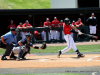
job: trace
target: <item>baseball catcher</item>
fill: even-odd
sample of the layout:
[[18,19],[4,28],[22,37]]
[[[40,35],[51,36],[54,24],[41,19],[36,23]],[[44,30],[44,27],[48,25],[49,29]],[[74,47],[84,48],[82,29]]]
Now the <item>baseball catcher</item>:
[[44,42],[41,47],[36,46],[32,46],[34,45],[29,41],[31,41],[32,35],[29,33],[28,33],[24,36],[26,36],[26,38],[21,40],[16,44],[14,46],[12,50],[12,52],[10,57],[14,56],[14,54],[18,54],[18,56],[16,60],[18,61],[24,59],[22,60],[27,59],[25,57],[28,52],[29,54],[30,48],[30,47],[36,49],[46,49],[46,43]]

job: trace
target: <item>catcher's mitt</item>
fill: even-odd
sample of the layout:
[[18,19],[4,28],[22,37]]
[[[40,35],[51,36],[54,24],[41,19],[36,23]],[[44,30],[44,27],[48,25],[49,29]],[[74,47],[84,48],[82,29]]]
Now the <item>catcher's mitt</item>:
[[46,49],[46,47],[47,47],[45,42],[44,42],[41,47],[42,49]]

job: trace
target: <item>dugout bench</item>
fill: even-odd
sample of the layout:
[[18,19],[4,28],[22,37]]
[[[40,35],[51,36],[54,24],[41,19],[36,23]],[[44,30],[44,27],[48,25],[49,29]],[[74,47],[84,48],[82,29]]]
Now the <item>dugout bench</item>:
[[[65,40],[62,40],[62,33],[63,27],[58,28],[54,28],[52,27],[51,29],[43,27],[34,27],[36,28],[32,28],[20,30],[17,31],[18,35],[17,40],[18,42],[21,38],[20,37],[20,32],[23,31],[29,31],[27,32],[32,31],[33,36],[32,39],[32,43],[44,43],[42,42],[51,43],[55,43],[59,42],[60,43],[65,42]],[[47,37],[48,33],[49,30],[60,30],[60,40],[55,40],[49,41],[48,39],[48,35]],[[34,33],[34,31],[42,31],[45,30],[46,32],[46,38],[47,40],[46,41],[42,40],[35,40]],[[77,34],[73,34],[73,38],[75,42],[85,41],[89,41],[89,37],[88,36],[84,36],[84,38],[77,38]],[[84,33],[88,34],[89,33],[89,29],[88,26],[82,26],[77,29],[84,30]]]

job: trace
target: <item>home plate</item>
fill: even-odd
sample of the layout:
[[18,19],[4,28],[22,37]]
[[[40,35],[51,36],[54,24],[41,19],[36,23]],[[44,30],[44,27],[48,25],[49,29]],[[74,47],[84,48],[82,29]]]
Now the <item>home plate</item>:
[[89,61],[93,59],[91,59],[86,60]]
[[42,59],[39,61],[45,61],[47,59]]

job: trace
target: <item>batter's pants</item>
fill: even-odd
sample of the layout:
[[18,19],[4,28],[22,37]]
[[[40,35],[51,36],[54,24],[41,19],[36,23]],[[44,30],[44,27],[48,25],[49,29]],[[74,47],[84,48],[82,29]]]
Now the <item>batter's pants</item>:
[[72,47],[75,52],[77,49],[77,48],[71,35],[72,34],[66,34],[68,35],[64,35],[64,37],[67,43],[67,47],[61,50],[62,53],[64,53],[68,51],[69,51]]

